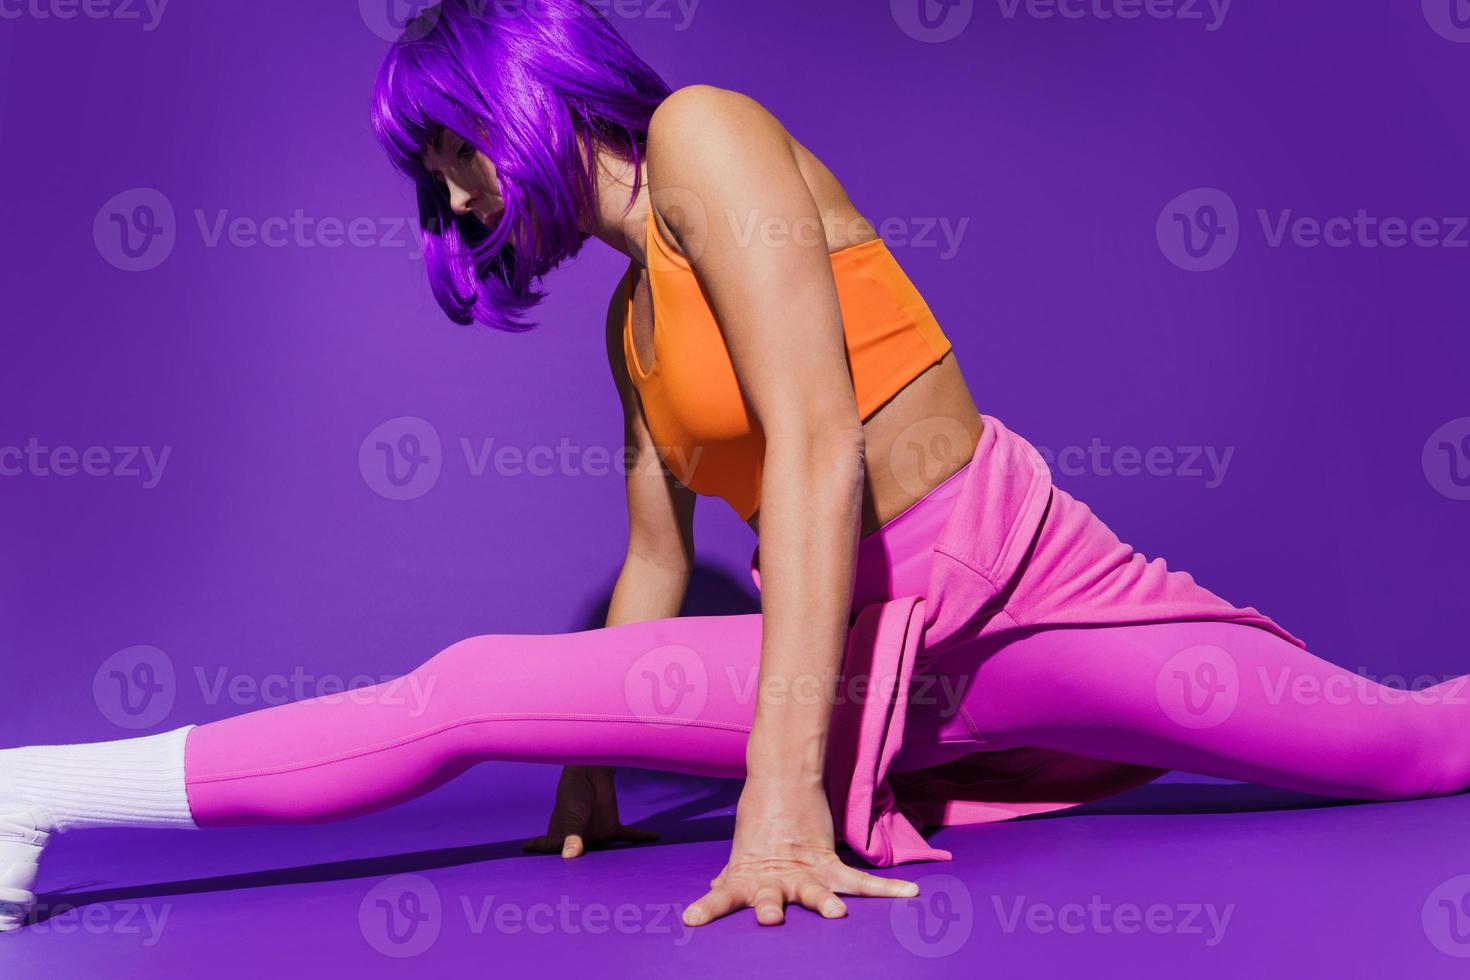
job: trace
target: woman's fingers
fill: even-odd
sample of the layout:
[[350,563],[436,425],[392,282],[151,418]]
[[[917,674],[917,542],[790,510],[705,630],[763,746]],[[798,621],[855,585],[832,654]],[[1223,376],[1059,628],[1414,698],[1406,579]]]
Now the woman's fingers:
[[917,883],[900,879],[885,878],[843,865],[834,888],[837,892],[844,894],[874,897],[890,897],[897,898],[912,897],[920,894]]
[[765,879],[756,887],[751,904],[754,908],[758,922],[763,925],[775,925],[784,923],[785,897],[779,881],[774,879]]
[[692,927],[706,924],[743,907],[747,904],[735,890],[725,885],[720,885],[713,888],[698,900],[686,908],[681,918],[685,924]]
[[738,876],[732,881],[724,875],[712,881],[710,891],[686,909],[682,917],[685,924],[691,926],[702,925],[746,907],[752,908],[761,925],[777,925],[785,922],[785,908],[788,903],[797,904],[826,918],[839,918],[847,915],[848,905],[838,896],[842,894],[877,897],[902,898],[919,895],[918,884],[907,880],[885,878],[843,865],[837,865],[840,869],[835,875],[826,873],[828,869],[794,870],[760,877]]
[[846,914],[846,906],[836,894],[812,877],[805,877],[798,882],[796,890],[797,899],[802,906],[827,918],[838,918]]
[[567,859],[584,855],[588,850],[619,842],[634,843],[650,843],[660,840],[659,832],[628,826],[620,826],[615,834],[607,836],[596,836],[583,832],[569,831],[565,833],[547,834],[523,842],[522,849],[527,852],[546,854],[560,854]]

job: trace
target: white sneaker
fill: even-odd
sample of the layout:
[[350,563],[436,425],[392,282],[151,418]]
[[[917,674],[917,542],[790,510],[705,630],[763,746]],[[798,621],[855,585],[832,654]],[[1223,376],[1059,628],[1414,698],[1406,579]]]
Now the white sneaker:
[[38,874],[40,857],[52,834],[46,812],[37,806],[0,813],[0,934],[21,928],[36,899],[32,890]]

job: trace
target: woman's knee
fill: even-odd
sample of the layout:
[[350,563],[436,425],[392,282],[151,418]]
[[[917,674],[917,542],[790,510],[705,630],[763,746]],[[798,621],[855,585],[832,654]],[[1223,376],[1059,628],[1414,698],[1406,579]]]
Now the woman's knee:
[[1366,796],[1377,799],[1404,800],[1447,795],[1460,792],[1470,786],[1470,745],[1461,724],[1448,724],[1459,720],[1421,707],[1387,739],[1390,749],[1373,753],[1373,760],[1362,778]]

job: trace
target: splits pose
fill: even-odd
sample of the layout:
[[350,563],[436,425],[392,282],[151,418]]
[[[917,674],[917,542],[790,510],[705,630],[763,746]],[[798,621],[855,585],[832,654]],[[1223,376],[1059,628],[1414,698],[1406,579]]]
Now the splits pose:
[[[396,682],[123,741],[0,749],[0,931],[23,927],[50,834],[99,827],[203,828],[338,821],[405,802],[488,760],[648,768],[745,780],[729,866],[684,916],[690,926],[751,906],[762,923],[778,923],[788,902],[834,918],[846,910],[838,894],[903,897],[916,887],[838,862],[837,842],[878,867],[950,857],[920,836],[925,827],[1001,819],[1095,800],[1176,769],[1337,798],[1386,801],[1455,793],[1470,787],[1470,693],[1458,678],[1415,693],[1389,689],[1331,664],[1255,608],[1239,608],[1121,542],[1095,514],[1056,485],[1032,444],[970,400],[948,339],[882,239],[854,232],[865,224],[828,170],[748,98],[702,85],[673,92],[590,7],[576,0],[544,0],[513,16],[490,4],[448,0],[417,18],[387,55],[374,93],[373,124],[392,161],[417,184],[432,286],[452,319],[510,329],[536,298],[529,284],[596,236],[633,259],[611,300],[606,341],[634,455],[655,465],[629,472],[630,549],[605,628],[558,635],[483,634],[449,645]],[[681,617],[694,494],[724,498],[759,534],[761,614]],[[745,217],[788,222],[794,233],[742,241],[733,231]],[[803,220],[847,219],[836,232],[801,245]],[[573,837],[553,813],[554,844]]]

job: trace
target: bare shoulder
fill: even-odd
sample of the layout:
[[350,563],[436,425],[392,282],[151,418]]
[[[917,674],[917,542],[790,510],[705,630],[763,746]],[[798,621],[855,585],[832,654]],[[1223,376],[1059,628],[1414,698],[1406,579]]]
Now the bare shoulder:
[[731,171],[748,166],[752,156],[790,154],[792,138],[782,123],[758,101],[740,92],[706,84],[693,84],[676,89],[654,111],[648,130],[648,167],[669,171],[676,183],[680,173],[695,168],[711,168]]

